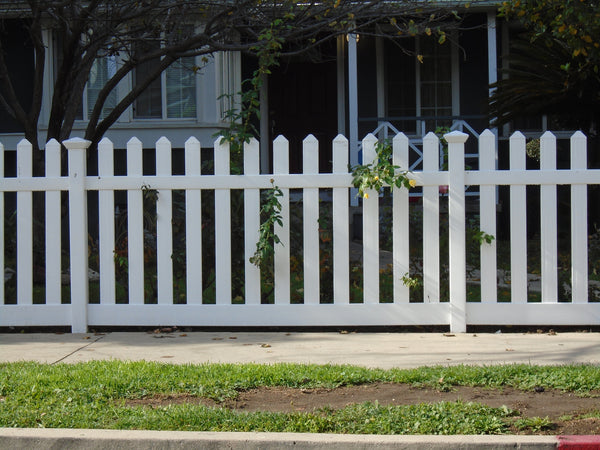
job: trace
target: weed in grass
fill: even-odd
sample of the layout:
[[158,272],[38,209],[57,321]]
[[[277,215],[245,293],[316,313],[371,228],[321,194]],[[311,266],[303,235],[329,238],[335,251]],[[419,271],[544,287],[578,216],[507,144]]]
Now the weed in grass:
[[555,425],[548,417],[540,418],[542,417],[532,417],[530,418],[521,418],[516,420],[514,424],[516,428],[520,431],[528,430],[535,433],[542,431],[554,429]]

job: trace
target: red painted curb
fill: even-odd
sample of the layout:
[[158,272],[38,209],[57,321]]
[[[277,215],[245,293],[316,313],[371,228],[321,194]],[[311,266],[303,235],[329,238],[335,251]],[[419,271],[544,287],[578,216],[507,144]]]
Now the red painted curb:
[[568,450],[589,450],[600,449],[600,435],[574,435],[570,436],[557,436],[558,441],[559,441],[557,449]]

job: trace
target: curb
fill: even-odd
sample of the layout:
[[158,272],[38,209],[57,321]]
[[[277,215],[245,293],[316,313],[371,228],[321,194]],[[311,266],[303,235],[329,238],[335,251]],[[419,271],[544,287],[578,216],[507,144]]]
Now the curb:
[[559,443],[557,448],[563,450],[589,450],[600,449],[600,435],[581,435],[573,436],[557,436]]
[[127,448],[132,450],[153,449],[170,449],[225,448],[233,450],[272,450],[284,448],[342,450],[401,449],[438,450],[450,448],[459,448],[464,450],[495,449],[508,449],[539,450],[554,449],[583,450],[600,448],[600,436],[578,436],[462,435],[442,436],[420,435],[397,436],[383,435],[355,435],[333,434],[240,432],[238,433],[167,431],[120,430],[64,429],[38,429],[0,428],[0,447],[15,449],[32,449],[41,450],[48,449],[91,450]]

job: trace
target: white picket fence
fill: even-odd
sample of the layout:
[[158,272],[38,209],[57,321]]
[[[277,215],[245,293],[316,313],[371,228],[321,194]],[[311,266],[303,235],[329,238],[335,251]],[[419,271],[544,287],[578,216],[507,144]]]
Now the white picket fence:
[[[156,176],[142,175],[142,142],[132,137],[127,146],[127,176],[113,175],[114,148],[109,139],[102,140],[98,148],[98,176],[86,176],[86,150],[90,142],[75,138],[63,142],[68,151],[68,176],[60,176],[60,144],[53,140],[46,145],[46,177],[32,177],[32,149],[26,140],[17,145],[17,177],[0,180],[0,192],[16,192],[17,212],[16,304],[0,303],[0,326],[71,326],[72,332],[84,332],[91,326],[344,326],[449,325],[452,332],[465,332],[467,325],[600,325],[600,303],[588,302],[587,184],[600,184],[600,171],[586,169],[586,138],[580,131],[571,137],[571,170],[556,170],[556,138],[548,132],[541,139],[541,170],[525,170],[525,137],[515,132],[510,141],[510,170],[495,170],[496,138],[489,130],[479,137],[480,170],[464,170],[464,144],[468,135],[457,131],[444,136],[449,144],[449,171],[439,171],[439,140],[432,132],[424,138],[423,170],[409,174],[423,190],[423,303],[409,302],[409,289],[400,279],[409,272],[409,197],[407,189],[393,190],[393,262],[394,286],[392,302],[381,302],[379,284],[379,199],[375,192],[362,202],[363,232],[363,302],[350,303],[349,201],[352,177],[348,172],[348,140],[340,135],[333,142],[333,173],[318,174],[318,141],[310,135],[304,142],[303,174],[288,174],[288,141],[281,136],[274,141],[274,174],[259,174],[259,147],[255,139],[244,147],[244,175],[230,175],[229,145],[214,143],[214,175],[201,175],[201,144],[193,137],[185,143],[185,175],[171,175],[171,145],[165,137],[156,142]],[[481,302],[466,302],[465,185],[480,186],[480,230],[496,236],[496,186],[510,185],[510,226],[511,302],[498,302],[496,241],[481,246]],[[247,260],[255,251],[260,221],[260,190],[271,188],[271,181],[282,190],[282,225],[275,230],[283,243],[274,248],[274,304],[261,304],[260,270]],[[528,302],[526,211],[526,185],[541,185],[542,303]],[[559,303],[557,268],[557,185],[571,185],[572,299]],[[319,298],[319,188],[332,188],[333,266],[333,303],[321,304]],[[144,304],[144,232],[142,187],[157,190],[157,304]],[[244,191],[245,293],[243,304],[233,304],[231,292],[232,275],[230,202],[232,189]],[[304,303],[290,303],[290,189],[302,189]],[[214,190],[216,304],[202,304],[202,190]],[[186,256],[186,304],[173,303],[173,267],[172,190],[185,190]],[[127,191],[128,281],[128,304],[118,304],[115,299],[115,191]],[[33,303],[33,190],[46,192],[45,304]],[[89,304],[87,191],[98,191],[100,303]],[[440,259],[439,246],[440,186],[448,184],[450,302],[440,302]],[[61,303],[61,192],[69,192],[70,304]],[[409,140],[402,132],[393,139],[393,163],[408,168]],[[376,138],[369,134],[362,142],[365,162],[374,160]],[[0,268],[6,268],[4,222],[0,220]],[[0,281],[0,299],[5,299],[5,280]],[[0,195],[0,213],[5,214],[4,195]],[[0,144],[0,165],[4,160],[4,149]]]

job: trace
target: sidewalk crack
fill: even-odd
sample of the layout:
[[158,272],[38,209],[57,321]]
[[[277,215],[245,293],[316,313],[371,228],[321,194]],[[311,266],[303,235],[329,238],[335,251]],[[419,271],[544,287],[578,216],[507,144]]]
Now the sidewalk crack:
[[68,354],[51,363],[50,365],[54,365],[59,363],[63,361],[76,353],[81,351],[86,348],[96,343],[101,340],[106,336],[104,335],[100,336],[98,336],[95,340],[91,341],[85,345],[81,346],[81,347],[76,349]]

